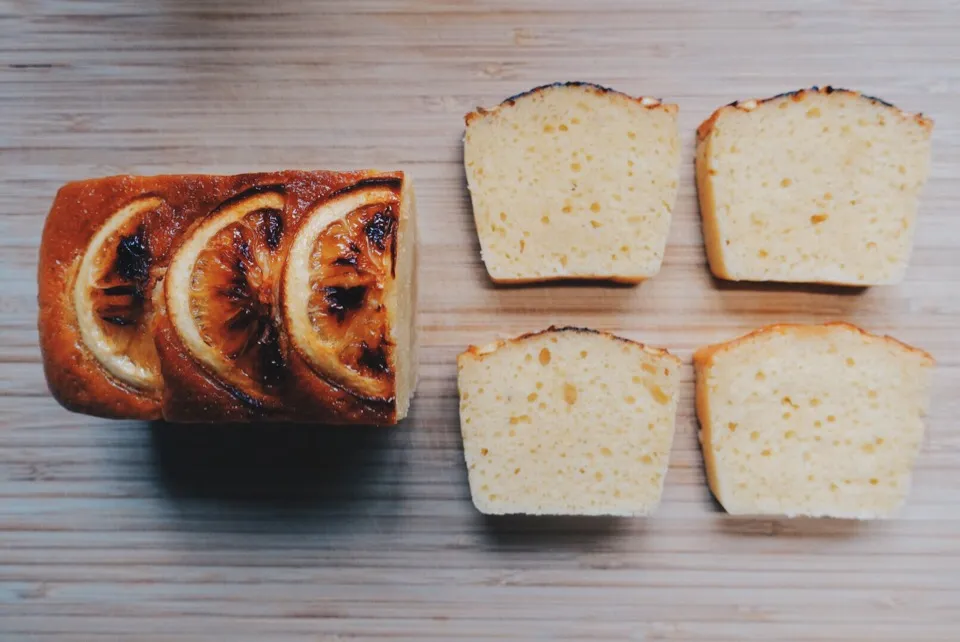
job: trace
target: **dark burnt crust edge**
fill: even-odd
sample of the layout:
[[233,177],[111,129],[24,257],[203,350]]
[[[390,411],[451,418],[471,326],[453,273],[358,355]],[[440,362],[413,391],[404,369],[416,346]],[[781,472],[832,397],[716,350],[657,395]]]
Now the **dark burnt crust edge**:
[[[915,113],[904,111],[892,103],[877,97],[849,89],[827,85],[822,87],[815,85],[810,87],[784,92],[765,98],[736,100],[715,110],[697,129],[697,141],[703,140],[710,132],[722,112],[727,109],[740,109],[746,111],[753,111],[762,104],[790,97],[796,101],[801,101],[806,93],[818,93],[826,95],[837,93],[843,93],[855,98],[861,98],[895,111],[907,118],[913,119],[920,125],[924,127],[932,127],[933,121],[920,112]],[[749,109],[745,106],[752,103]]]
[[[287,194],[287,189],[283,184],[273,183],[266,183],[262,184],[256,184],[246,188],[242,189],[229,197],[225,199],[209,212],[206,216],[212,216],[231,206],[255,196],[272,192],[279,194],[286,200]],[[201,217],[197,220],[202,220],[206,217]]]
[[403,175],[385,174],[387,175],[378,175],[362,178],[356,182],[329,193],[324,196],[310,206],[315,207],[331,199],[366,187],[385,186],[395,190],[402,189],[405,178]]
[[486,346],[480,346],[470,345],[459,357],[464,357],[468,355],[481,358],[511,344],[515,344],[546,335],[568,333],[594,335],[638,347],[644,351],[671,358],[681,363],[680,358],[673,354],[668,349],[652,346],[608,332],[584,327],[568,325],[564,326],[551,325],[545,329],[521,334],[511,338],[498,340]]
[[[648,96],[633,96],[606,86],[586,81],[557,81],[552,83],[544,84],[508,97],[492,108],[477,107],[474,111],[467,113],[464,117],[465,124],[469,125],[474,120],[485,115],[495,113],[504,108],[513,106],[519,100],[554,89],[569,88],[576,88],[588,90],[600,94],[614,94],[625,98],[647,108],[673,108],[673,105],[665,105],[662,99]],[[644,101],[657,101],[654,103],[644,104]]]
[[559,81],[551,83],[545,84],[516,94],[507,98],[501,102],[501,105],[514,104],[517,100],[549,89],[562,88],[580,88],[592,90],[602,94],[612,93],[627,97],[635,101],[639,101],[643,97],[637,98],[613,89],[609,87],[587,81]]
[[[879,98],[850,89],[828,85],[822,87],[815,85],[808,88],[790,91],[778,94],[766,99],[756,101],[760,103],[780,98],[789,97],[807,92],[816,92],[828,95],[835,93],[843,93],[857,97],[861,97],[890,108],[898,109],[894,104]],[[735,106],[739,101],[734,101],[731,105]]]

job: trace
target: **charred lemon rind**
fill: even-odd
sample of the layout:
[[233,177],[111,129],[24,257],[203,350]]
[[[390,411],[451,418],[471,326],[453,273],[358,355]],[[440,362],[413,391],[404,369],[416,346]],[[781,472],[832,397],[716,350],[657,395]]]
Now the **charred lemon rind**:
[[[201,287],[195,273],[200,258],[220,232],[243,222],[246,217],[262,212],[284,212],[287,196],[279,189],[260,188],[233,198],[223,204],[190,231],[172,259],[165,279],[164,298],[168,316],[179,340],[192,357],[227,388],[237,391],[241,400],[251,399],[261,403],[261,398],[270,394],[270,387],[236,366],[237,354],[225,354],[217,343],[221,337],[206,336],[198,325],[197,290]],[[270,302],[264,301],[262,315],[278,346],[276,352],[282,354],[278,329]],[[238,249],[242,259],[253,263],[252,249],[244,250]],[[265,274],[263,280],[275,280],[275,276]],[[226,318],[227,324],[244,320]],[[250,268],[236,267],[240,271]],[[226,297],[230,292],[221,292]],[[284,372],[282,365],[278,370]]]
[[[53,397],[68,410],[102,417],[183,422],[307,421],[311,423],[393,425],[405,416],[415,380],[414,316],[415,284],[404,282],[415,270],[410,182],[405,173],[364,170],[355,172],[291,171],[237,175],[115,176],[70,183],[59,190],[43,230],[38,269],[39,333],[45,376]],[[225,324],[250,339],[262,369],[282,373],[277,379],[241,372],[251,360],[224,358],[229,368],[212,365],[184,342],[183,324],[175,323],[172,312],[179,306],[174,290],[188,296],[180,305],[190,310],[190,287],[177,289],[173,259],[209,221],[259,193],[280,193],[286,198],[282,216],[251,217],[242,227],[254,232],[269,255],[269,269],[238,290],[226,271],[202,272],[206,291],[220,298],[216,311],[197,304],[189,316],[204,321],[208,338]],[[289,328],[283,292],[286,262],[294,236],[315,208],[353,192],[383,187],[395,193],[392,202],[351,213],[341,228],[345,235],[360,233],[358,251],[338,256],[342,268],[355,264],[367,273],[369,290],[350,291],[351,281],[329,282],[308,294],[321,325],[330,325],[320,335],[339,336],[341,327],[369,340],[335,342],[336,359],[326,373],[305,358]],[[237,337],[212,341],[211,350],[241,355],[249,345]],[[145,369],[144,378],[124,370],[124,359]],[[328,256],[322,241],[310,253],[321,258]],[[257,299],[251,313],[248,300]]]
[[[282,293],[284,318],[291,346],[316,374],[356,397],[374,402],[394,403],[396,394],[395,344],[390,325],[390,314],[401,211],[399,181],[373,181],[359,184],[320,203],[309,210],[292,240],[284,272]],[[366,339],[351,341],[342,339],[353,329],[347,323],[366,323]],[[326,234],[341,239],[340,243],[323,243],[321,239]],[[366,315],[366,319],[351,319],[352,314]],[[329,255],[317,259],[318,252]]]
[[[164,200],[158,196],[146,195],[133,200],[112,214],[90,240],[78,266],[73,288],[73,305],[81,343],[112,379],[123,385],[148,394],[159,394],[163,384],[155,351],[138,361],[110,339],[108,328],[149,334],[148,309],[150,274],[150,256],[142,221],[144,216],[164,206]],[[112,285],[102,285],[105,273],[118,272],[119,282]],[[115,250],[107,246],[118,235]],[[153,343],[147,334],[140,338],[147,344]],[[110,267],[105,267],[104,261],[110,261]]]

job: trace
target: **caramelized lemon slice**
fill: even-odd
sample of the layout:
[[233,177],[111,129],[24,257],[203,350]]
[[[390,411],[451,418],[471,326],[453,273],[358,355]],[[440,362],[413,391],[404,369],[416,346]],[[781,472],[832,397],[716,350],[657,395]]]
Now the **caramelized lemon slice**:
[[278,191],[257,191],[247,196],[228,201],[191,231],[172,259],[165,281],[166,305],[172,324],[184,345],[194,358],[220,380],[249,395],[269,395],[281,385],[286,371],[281,338],[275,312],[277,308],[275,286],[282,262],[283,217],[284,195]]
[[397,194],[386,186],[373,186],[354,189],[322,203],[309,212],[293,240],[284,273],[283,294],[285,320],[292,345],[318,374],[358,396],[374,400],[388,400],[394,397],[394,353],[388,320],[388,302],[393,285],[400,202]]
[[107,372],[121,382],[143,391],[156,391],[162,387],[158,355],[150,329],[149,317],[151,312],[149,303],[153,280],[151,270],[155,257],[150,246],[150,236],[147,231],[146,216],[164,206],[163,199],[153,196],[147,196],[135,200],[113,214],[92,238],[81,260],[73,290],[73,299],[80,336],[84,345]]

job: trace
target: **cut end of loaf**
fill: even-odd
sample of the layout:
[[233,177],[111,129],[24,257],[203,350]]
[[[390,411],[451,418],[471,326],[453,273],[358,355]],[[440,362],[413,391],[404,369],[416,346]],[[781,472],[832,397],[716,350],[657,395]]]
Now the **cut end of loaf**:
[[888,337],[874,336],[850,324],[838,323],[815,326],[773,325],[729,342],[700,349],[695,355],[698,418],[701,425],[701,440],[710,488],[728,513],[743,515],[779,515],[871,519],[891,516],[901,507],[909,491],[911,472],[922,441],[933,359],[926,353]]
[[395,344],[394,365],[396,376],[395,420],[400,421],[406,417],[418,382],[419,374],[419,342],[417,310],[418,256],[416,204],[412,180],[408,175],[404,181],[401,196],[401,210],[399,218],[398,245],[395,267],[394,303],[391,308],[394,312],[391,318],[391,333]]
[[604,279],[636,283],[659,272],[676,195],[679,171],[679,149],[675,105],[665,105],[658,99],[633,97],[589,83],[555,83],[514,96],[492,109],[480,109],[467,115],[464,148],[466,172],[484,262],[492,279],[506,284],[563,279]]
[[638,515],[650,513],[659,503],[673,437],[681,363],[675,356],[616,336],[582,328],[555,328],[478,348],[472,347],[458,357],[461,428],[473,502],[485,514]]
[[919,195],[928,175],[932,121],[918,114],[907,113],[882,100],[848,90],[815,87],[760,100],[739,101],[719,109],[698,129],[697,182],[708,258],[714,275],[729,280],[809,282],[862,286],[898,283],[904,277],[912,246]]

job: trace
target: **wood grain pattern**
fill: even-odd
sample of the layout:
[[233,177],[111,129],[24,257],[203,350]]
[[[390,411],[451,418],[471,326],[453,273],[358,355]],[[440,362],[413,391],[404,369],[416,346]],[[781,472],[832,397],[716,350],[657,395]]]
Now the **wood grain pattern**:
[[[57,640],[577,639],[688,640],[957,640],[960,621],[960,284],[960,122],[960,4],[951,0],[656,2],[545,0],[392,0],[231,2],[224,0],[92,1],[0,0],[0,640]],[[423,378],[412,417],[397,431],[328,431],[270,426],[212,429],[104,421],[66,414],[47,396],[36,341],[36,254],[41,225],[56,188],[68,180],[103,174],[369,167],[408,169],[418,184],[423,250],[422,286]],[[695,432],[690,366],[662,510],[649,520],[485,519],[469,503],[458,425],[454,357],[466,345],[559,322],[592,326],[671,348],[688,361],[693,349],[770,322],[845,319],[924,347],[939,360],[933,409],[910,503],[901,520],[880,523],[731,518],[720,513],[706,491]],[[933,171],[923,199],[915,256],[905,285],[848,293],[828,288],[739,286],[714,282],[705,268],[692,176],[693,130],[717,105],[818,83],[854,87],[935,118]],[[545,81],[585,79],[679,103],[685,155],[680,196],[662,274],[638,288],[566,286],[500,289],[491,286],[480,263],[461,163],[462,114]]]

